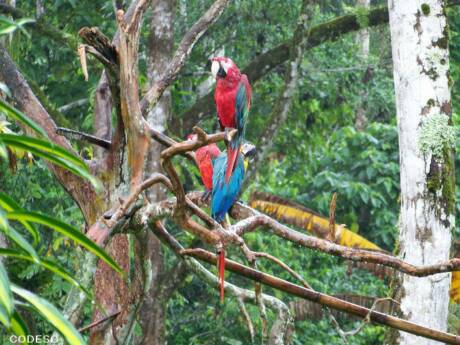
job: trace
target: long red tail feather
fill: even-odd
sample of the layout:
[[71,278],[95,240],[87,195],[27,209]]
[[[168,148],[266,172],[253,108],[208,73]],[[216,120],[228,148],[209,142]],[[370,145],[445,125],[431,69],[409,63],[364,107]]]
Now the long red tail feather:
[[221,303],[224,303],[224,291],[225,271],[225,250],[222,248],[219,254],[218,263],[219,278],[220,290],[220,297]]
[[232,174],[232,172],[238,156],[238,152],[240,151],[240,145],[238,145],[234,150],[232,147],[230,142],[227,146],[227,168],[225,176],[225,182],[228,183]]

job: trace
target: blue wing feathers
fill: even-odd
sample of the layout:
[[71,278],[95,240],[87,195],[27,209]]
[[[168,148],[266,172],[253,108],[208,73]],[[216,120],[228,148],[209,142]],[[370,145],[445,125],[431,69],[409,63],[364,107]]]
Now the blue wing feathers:
[[241,189],[244,177],[244,160],[241,154],[239,154],[236,165],[228,183],[225,183],[225,175],[227,164],[227,156],[225,152],[215,159],[213,169],[213,185],[211,205],[211,214],[214,219],[219,222],[224,219],[225,215],[237,200]]

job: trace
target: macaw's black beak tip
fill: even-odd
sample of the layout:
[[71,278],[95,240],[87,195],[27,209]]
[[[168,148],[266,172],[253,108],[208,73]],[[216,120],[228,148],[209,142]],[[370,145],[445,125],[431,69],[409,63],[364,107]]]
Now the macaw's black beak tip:
[[223,67],[221,65],[217,73],[217,76],[221,78],[225,78],[227,74],[226,73]]

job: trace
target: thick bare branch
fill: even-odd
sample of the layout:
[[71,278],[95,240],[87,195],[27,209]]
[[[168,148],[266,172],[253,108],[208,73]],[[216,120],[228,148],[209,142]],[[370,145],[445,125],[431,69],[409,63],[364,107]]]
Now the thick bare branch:
[[[215,275],[210,272],[205,268],[196,260],[190,257],[184,256],[181,253],[184,249],[176,239],[168,233],[160,221],[150,225],[151,230],[180,258],[185,262],[190,271],[207,284],[217,290],[220,290],[220,283]],[[265,305],[277,312],[277,317],[272,327],[272,334],[271,339],[278,340],[283,340],[288,338],[292,330],[292,326],[293,320],[290,312],[286,305],[280,300],[272,296],[265,294],[260,294],[259,297]],[[255,292],[243,289],[228,282],[225,282],[224,286],[226,294],[231,296],[235,296],[240,303],[248,302],[258,306],[258,298]],[[276,345],[286,344],[287,342],[272,342]]]
[[111,145],[111,142],[97,137],[89,134],[70,129],[61,127],[57,127],[56,129],[56,133],[70,139],[87,142],[91,144],[93,144],[106,149],[110,149]]
[[141,102],[142,113],[147,114],[152,107],[156,104],[166,88],[174,82],[196,43],[212,24],[217,21],[220,16],[223,12],[230,0],[216,0],[213,4],[191,28],[185,35],[179,45],[167,69],[157,82],[150,88],[144,96]]
[[[226,260],[226,269],[232,272],[289,294],[327,306],[334,309],[365,318],[369,315],[369,321],[384,325],[424,337],[450,344],[460,344],[460,337],[455,335],[424,327],[404,320],[399,318],[377,312],[361,306],[321,293],[299,286],[240,264],[231,260]],[[190,253],[196,259],[207,262],[213,265],[217,263],[218,256],[204,250],[197,250]]]
[[297,232],[269,217],[249,208],[249,207],[241,205],[240,206],[246,208],[245,212],[252,213],[252,216],[243,220],[232,226],[231,231],[241,235],[247,232],[253,231],[260,226],[265,226],[269,227],[272,233],[291,242],[332,255],[337,256],[353,261],[361,261],[384,265],[395,269],[403,273],[414,276],[421,277],[427,276],[439,273],[451,272],[460,270],[460,259],[455,258],[448,261],[433,265],[423,266],[414,266],[396,257],[383,253],[351,248],[338,245],[329,241],[310,236]]

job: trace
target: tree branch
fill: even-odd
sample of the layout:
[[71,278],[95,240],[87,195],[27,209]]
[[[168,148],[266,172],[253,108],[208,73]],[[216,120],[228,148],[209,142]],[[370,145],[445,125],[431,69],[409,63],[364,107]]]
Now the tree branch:
[[[220,283],[216,276],[203,267],[198,261],[191,257],[184,256],[180,254],[184,249],[176,239],[168,233],[161,222],[150,223],[149,227],[160,240],[166,245],[181,259],[185,262],[190,271],[194,273],[197,277],[216,290],[220,290]],[[276,320],[272,327],[273,339],[279,339],[283,340],[289,337],[293,320],[289,310],[285,304],[280,300],[272,296],[264,294],[259,295],[265,305],[278,312]],[[240,303],[248,302],[257,305],[258,303],[256,293],[243,289],[228,282],[225,282],[224,287],[226,294],[231,296],[235,296]],[[283,341],[281,342],[274,342],[271,344],[278,345],[287,344]]]
[[97,137],[89,134],[70,129],[61,127],[57,127],[56,129],[56,133],[60,135],[67,137],[65,138],[81,141],[88,142],[88,143],[96,145],[106,149],[110,149],[111,145],[111,142]]
[[[369,321],[384,325],[427,338],[451,344],[460,344],[460,337],[455,335],[424,327],[404,320],[399,318],[377,312],[361,306],[321,293],[299,286],[278,278],[253,269],[230,260],[226,260],[226,269],[237,274],[292,295],[321,304],[328,307],[361,317],[366,318],[369,314]],[[216,265],[218,256],[201,249],[189,254],[199,260],[207,262],[212,265]]]
[[230,0],[216,0],[213,4],[191,28],[184,36],[177,49],[168,67],[159,80],[147,92],[142,99],[141,104],[142,113],[147,114],[155,105],[162,95],[165,89],[175,80],[190,54],[195,44],[213,23],[216,22],[224,10]]

